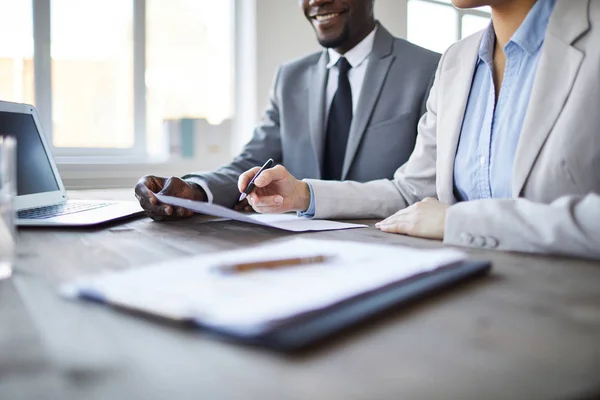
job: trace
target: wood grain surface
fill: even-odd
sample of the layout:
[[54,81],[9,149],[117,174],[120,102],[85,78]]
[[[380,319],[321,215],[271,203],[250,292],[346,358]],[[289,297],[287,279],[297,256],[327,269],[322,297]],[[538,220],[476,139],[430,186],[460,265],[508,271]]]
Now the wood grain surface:
[[[0,283],[0,399],[430,399],[555,399],[600,398],[600,263],[584,260],[469,250],[471,258],[493,261],[492,274],[365,324],[305,353],[285,355],[229,343],[195,330],[172,325],[90,303],[64,300],[57,293],[57,285],[74,278],[104,271],[143,267],[155,262],[243,247],[298,236],[269,228],[199,216],[184,221],[157,223],[145,218],[94,229],[21,229],[14,278]],[[370,228],[333,232],[305,233],[303,237],[392,244],[429,248],[441,247],[441,243],[382,233],[371,227],[375,221],[368,221]],[[73,198],[100,198],[133,199],[132,191],[73,192]]]

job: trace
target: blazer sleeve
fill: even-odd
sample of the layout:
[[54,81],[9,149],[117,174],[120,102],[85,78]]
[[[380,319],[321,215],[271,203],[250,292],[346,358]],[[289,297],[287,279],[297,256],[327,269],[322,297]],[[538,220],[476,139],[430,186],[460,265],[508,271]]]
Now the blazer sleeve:
[[435,78],[426,103],[426,111],[419,121],[415,148],[408,161],[396,171],[393,180],[378,180],[362,183],[351,181],[338,182],[307,179],[314,189],[315,213],[314,218],[385,218],[399,210],[419,201],[426,197],[436,197],[437,121],[438,97],[438,84],[443,62],[443,56],[435,74]]
[[230,163],[212,172],[186,174],[182,179],[201,179],[212,193],[214,203],[227,207],[233,207],[236,203],[239,196],[237,185],[239,175],[252,167],[262,165],[268,158],[272,158],[279,165],[282,161],[282,145],[281,140],[279,103],[280,91],[281,68],[279,68],[270,94],[267,107],[263,115],[261,123],[255,128],[252,139],[246,144],[240,154]]
[[501,250],[564,255],[600,259],[600,195],[593,193],[583,196],[568,196],[562,197],[549,204],[540,204],[522,198],[516,199],[490,199],[459,203],[450,207],[447,213],[444,240],[446,244],[474,247],[496,248]]

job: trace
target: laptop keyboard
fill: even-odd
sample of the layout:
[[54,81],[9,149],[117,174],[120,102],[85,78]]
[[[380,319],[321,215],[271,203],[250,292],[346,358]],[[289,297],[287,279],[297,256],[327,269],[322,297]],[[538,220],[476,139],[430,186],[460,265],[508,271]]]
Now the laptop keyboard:
[[44,219],[91,210],[106,207],[115,203],[110,202],[104,203],[71,203],[48,206],[24,210],[18,211],[18,219]]

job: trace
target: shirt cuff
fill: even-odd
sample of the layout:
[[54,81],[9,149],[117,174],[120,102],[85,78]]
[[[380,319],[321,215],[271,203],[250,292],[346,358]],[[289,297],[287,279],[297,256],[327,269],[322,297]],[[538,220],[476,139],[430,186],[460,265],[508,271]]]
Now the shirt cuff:
[[313,218],[315,214],[316,209],[314,192],[313,187],[311,183],[304,181],[307,183],[309,190],[310,195],[310,199],[309,206],[307,210],[303,212],[298,212],[298,216],[302,217]]
[[197,184],[198,185],[203,189],[206,194],[208,203],[213,203],[214,197],[208,186],[208,184],[203,180],[199,178],[193,177],[189,178],[186,178],[185,181]]

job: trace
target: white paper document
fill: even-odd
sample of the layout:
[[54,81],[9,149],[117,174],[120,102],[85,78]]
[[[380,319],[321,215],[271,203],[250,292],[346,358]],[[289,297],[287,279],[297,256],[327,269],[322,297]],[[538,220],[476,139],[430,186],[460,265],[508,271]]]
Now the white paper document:
[[[149,267],[109,273],[101,276],[82,279],[62,287],[62,294],[72,297],[86,295],[112,304],[177,320],[194,320],[200,325],[238,333],[261,332],[273,324],[301,314],[317,310],[402,280],[465,260],[466,256],[463,252],[452,249],[422,250],[399,246],[323,240],[293,239],[244,249],[175,260]],[[224,274],[217,271],[216,267],[235,263],[276,260],[317,255],[329,256],[328,262]]]
[[294,214],[245,214],[219,205],[157,194],[156,197],[163,203],[175,206],[183,207],[199,213],[255,224],[271,227],[288,231],[298,232],[315,231],[337,230],[368,227],[363,224],[344,223],[334,221],[311,219],[298,216]]

